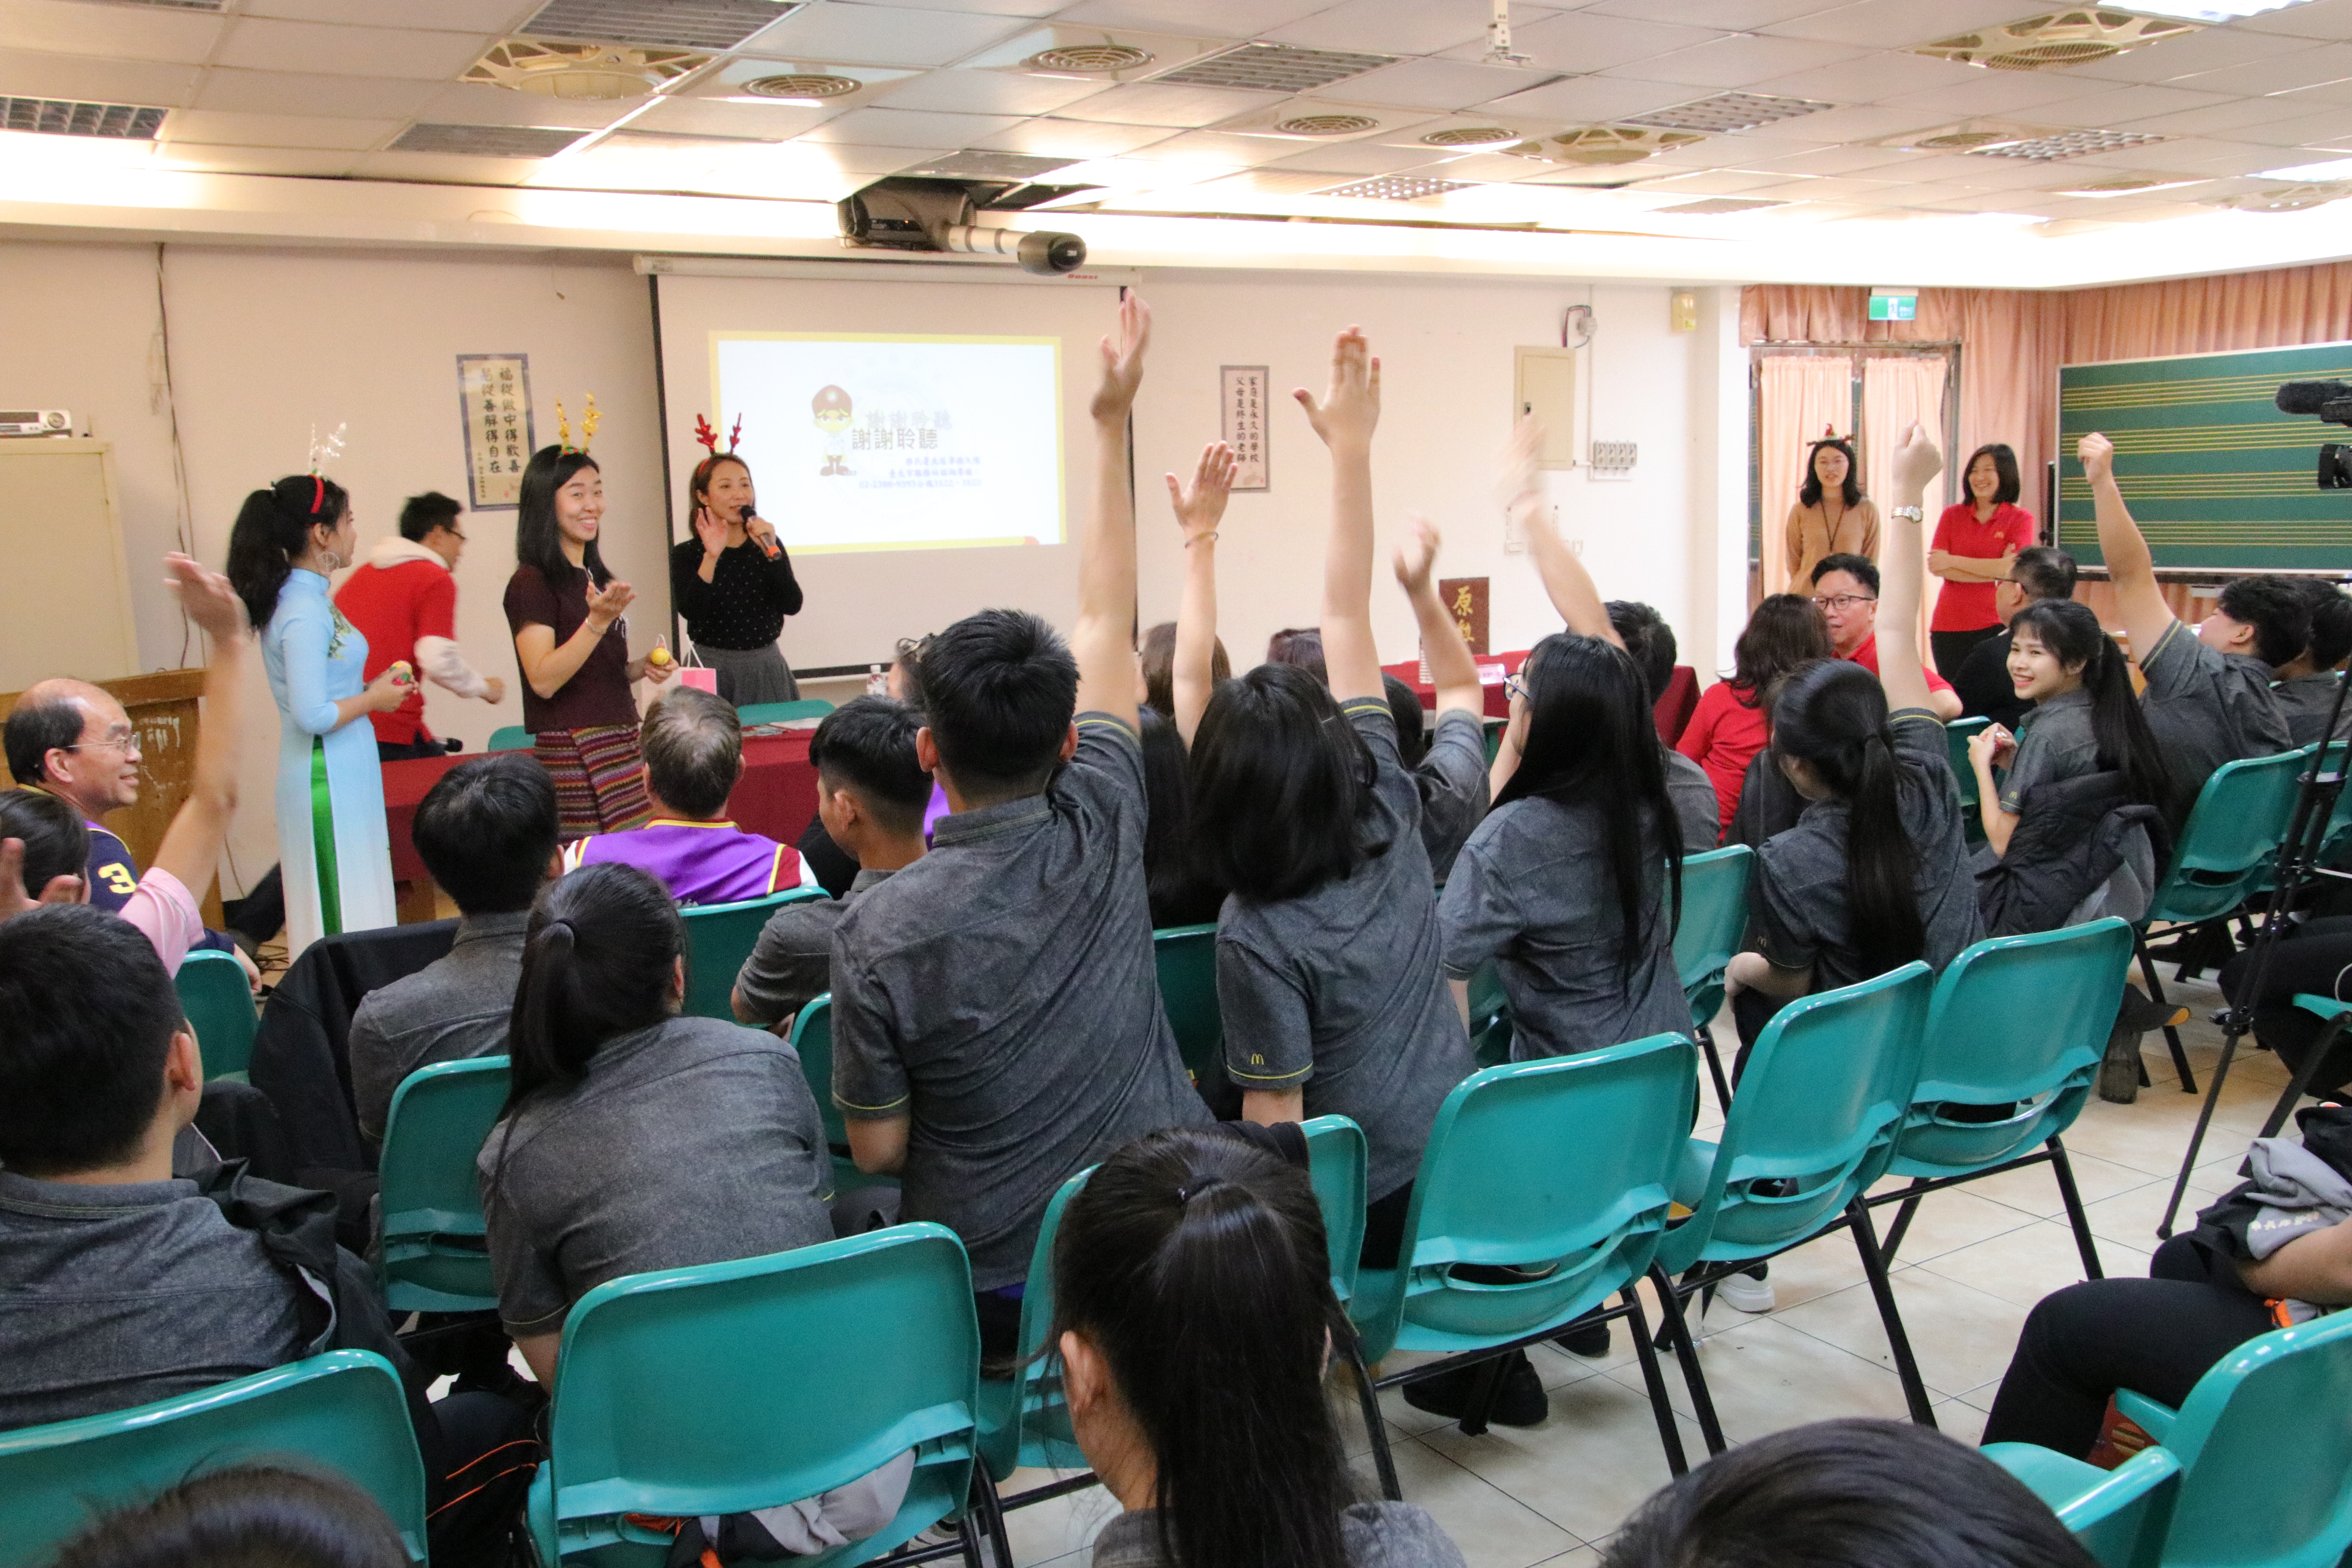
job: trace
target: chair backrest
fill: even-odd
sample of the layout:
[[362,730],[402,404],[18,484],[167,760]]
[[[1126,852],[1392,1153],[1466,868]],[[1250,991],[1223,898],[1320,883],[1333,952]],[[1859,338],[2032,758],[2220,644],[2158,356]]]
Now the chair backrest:
[[769,917],[784,904],[825,896],[821,889],[803,888],[735,903],[691,906],[679,910],[686,930],[687,990],[682,1010],[686,1015],[734,1021],[730,998],[736,980]]
[[530,732],[519,724],[500,727],[493,731],[485,747],[487,752],[530,749],[534,742]]
[[1497,961],[1491,956],[1479,963],[1467,982],[1468,1025],[1474,1058],[1480,1068],[1509,1062],[1515,1030],[1507,995],[1501,982]]
[[1677,973],[1692,1010],[1694,1029],[1713,1020],[1723,1001],[1722,977],[1730,959],[1738,951],[1748,921],[1748,891],[1754,867],[1754,851],[1747,845],[1736,845],[1685,858],[1681,872],[1681,911],[1673,943]]
[[[1850,1199],[1884,1172],[1916,1080],[1933,978],[1926,963],[1915,961],[1869,981],[1790,1002],[1771,1019],[1757,1040],[1717,1144],[1703,1198],[1661,1247],[1660,1258],[1677,1273],[1698,1259],[1755,1257],[1803,1238],[1842,1214]],[[1750,1190],[1759,1181],[1774,1184],[1763,1194]]]
[[2199,1380],[2163,1441],[2186,1468],[2163,1552],[2167,1564],[2331,1568],[2352,1544],[2352,1310],[2262,1335],[2233,1351]]
[[258,1016],[244,969],[230,953],[215,950],[198,950],[188,952],[173,979],[181,1005],[196,1035],[206,1079],[242,1078],[249,1068]]
[[[1498,1066],[1475,1072],[1450,1091],[1436,1115],[1415,1181],[1401,1248],[1403,1279],[1358,1290],[1359,1318],[1367,1362],[1377,1361],[1395,1343],[1401,1322],[1412,1325],[1416,1348],[1475,1348],[1511,1339],[1578,1316],[1645,1271],[1667,1219],[1672,1175],[1696,1093],[1696,1048],[1681,1035],[1662,1035],[1586,1053]],[[1469,1283],[1453,1278],[1454,1264],[1555,1268],[1515,1284]]]
[[509,1095],[509,1058],[499,1056],[427,1065],[404,1079],[392,1100],[379,1167],[382,1223],[378,1273],[393,1311],[471,1311],[493,1309],[497,1295],[482,1238],[487,1234],[475,1162]]
[[[2000,1162],[2064,1131],[2080,1111],[2106,1043],[2133,946],[2128,923],[2109,917],[2081,926],[1980,941],[1956,957],[1935,984],[1909,1118],[1897,1144],[1895,1159],[1947,1164],[1958,1171]],[[1945,1104],[2018,1107],[2014,1114],[1998,1122],[1972,1122],[1944,1118],[1936,1108]]]
[[[2163,1543],[2179,1490],[2181,1468],[2177,1456],[2160,1445],[2151,1445],[2133,1456],[2098,1482],[2055,1508],[2059,1520],[2104,1568],[2160,1568]],[[1998,1445],[1998,1449],[2028,1447],[2023,1445]]]
[[2315,748],[2306,747],[2266,757],[2244,759],[2224,764],[2205,780],[2145,920],[2174,921],[2197,921],[2229,912],[2265,877],[2290,825],[2298,777]]
[[383,1358],[360,1351],[335,1351],[204,1390],[123,1411],[0,1433],[0,1568],[29,1568],[106,1509],[142,1500],[196,1474],[251,1462],[340,1474],[364,1489],[390,1514],[415,1562],[426,1559],[425,1477],[398,1376]]
[[1153,931],[1153,947],[1160,999],[1177,1041],[1183,1063],[1197,1079],[1207,1079],[1221,1072],[1222,1019],[1216,987],[1215,922]]
[[806,718],[821,718],[834,711],[835,704],[821,699],[804,699],[789,701],[746,705],[738,709],[739,722],[745,727]]
[[914,1448],[917,1468],[897,1523],[861,1545],[876,1556],[962,1504],[968,1493],[977,1401],[978,1335],[968,1262],[956,1236],[938,1225],[912,1224],[761,1258],[631,1276],[598,1286],[574,1305],[563,1331],[550,1424],[548,1467],[560,1547],[566,1556],[623,1539],[619,1515],[694,1516],[739,1512],[817,1496]]
[[1353,1296],[1366,1221],[1368,1169],[1368,1145],[1360,1126],[1346,1116],[1328,1115],[1308,1120],[1300,1126],[1307,1142],[1310,1174],[1326,1229],[1334,1293],[1343,1304]]
[[819,1108],[828,1146],[841,1151],[849,1145],[845,1121],[832,1094],[831,999],[828,992],[806,1004],[795,1019],[789,1038],[799,1058],[802,1069]]

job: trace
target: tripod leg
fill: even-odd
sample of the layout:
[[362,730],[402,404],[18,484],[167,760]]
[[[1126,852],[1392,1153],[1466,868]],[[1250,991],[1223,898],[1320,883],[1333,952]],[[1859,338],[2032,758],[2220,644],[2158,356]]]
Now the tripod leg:
[[2165,1214],[2157,1232],[2159,1237],[2168,1239],[2185,1194],[2188,1180],[2194,1166],[2244,1026],[2234,1010],[2230,1026],[2225,1032],[2223,1047],[2216,1064]]
[[2266,1138],[2275,1135],[2298,1101],[2308,1092],[2310,1083],[2320,1062],[2345,1032],[2345,1026],[2352,1015],[2340,1014],[2330,1021],[2314,1043],[2307,1056],[2265,1121],[2260,1135]]
[[2060,1138],[2054,1135],[2046,1142],[2053,1168],[2084,1268],[2086,1280],[2104,1279],[2104,1275],[2071,1165]]
[[1717,1096],[1719,1113],[1727,1114],[1731,1102],[1731,1089],[1724,1071],[1718,1049],[1709,1026],[1702,1026],[1697,1032]]
[[[2162,1028],[2184,1093],[2196,1093],[2195,1080],[2175,1026],[2167,1023]],[[2168,1002],[2143,938],[2136,933],[2136,946],[2143,977],[2152,1001],[2161,1005]]]

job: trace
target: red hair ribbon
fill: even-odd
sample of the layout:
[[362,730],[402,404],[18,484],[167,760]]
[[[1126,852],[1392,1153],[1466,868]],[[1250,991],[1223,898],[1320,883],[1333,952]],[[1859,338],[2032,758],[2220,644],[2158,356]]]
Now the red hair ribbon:
[[311,515],[318,515],[320,511],[323,504],[324,484],[322,477],[315,473],[311,476],[314,482],[314,499],[312,506],[310,510]]

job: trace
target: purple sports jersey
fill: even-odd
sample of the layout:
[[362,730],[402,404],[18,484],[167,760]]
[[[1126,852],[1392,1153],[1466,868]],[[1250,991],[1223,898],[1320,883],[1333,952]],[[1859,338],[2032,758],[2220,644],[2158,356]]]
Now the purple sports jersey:
[[680,905],[709,905],[740,902],[816,883],[793,847],[740,828],[730,821],[703,822],[657,818],[644,828],[587,837],[566,848],[565,868],[608,862],[634,865],[661,880]]

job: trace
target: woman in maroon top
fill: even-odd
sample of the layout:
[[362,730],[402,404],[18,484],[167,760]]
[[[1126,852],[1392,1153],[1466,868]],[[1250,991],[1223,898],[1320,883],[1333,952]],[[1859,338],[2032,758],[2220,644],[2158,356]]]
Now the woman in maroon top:
[[602,562],[597,542],[604,503],[599,467],[586,452],[552,445],[535,452],[524,473],[519,502],[516,569],[503,598],[523,682],[524,727],[533,734],[535,755],[555,781],[563,838],[639,826],[650,811],[641,777],[633,682],[640,679],[666,681],[675,666],[628,658],[624,614],[635,594]]
[[1996,584],[2008,579],[2018,552],[2037,542],[2036,519],[2015,504],[2021,495],[2021,472],[2012,448],[1998,442],[1977,448],[1963,472],[1969,500],[1944,509],[1932,539],[1928,568],[1943,580],[1929,626],[1936,668],[1948,679],[1976,645],[2000,634],[2002,623],[1996,605]]

